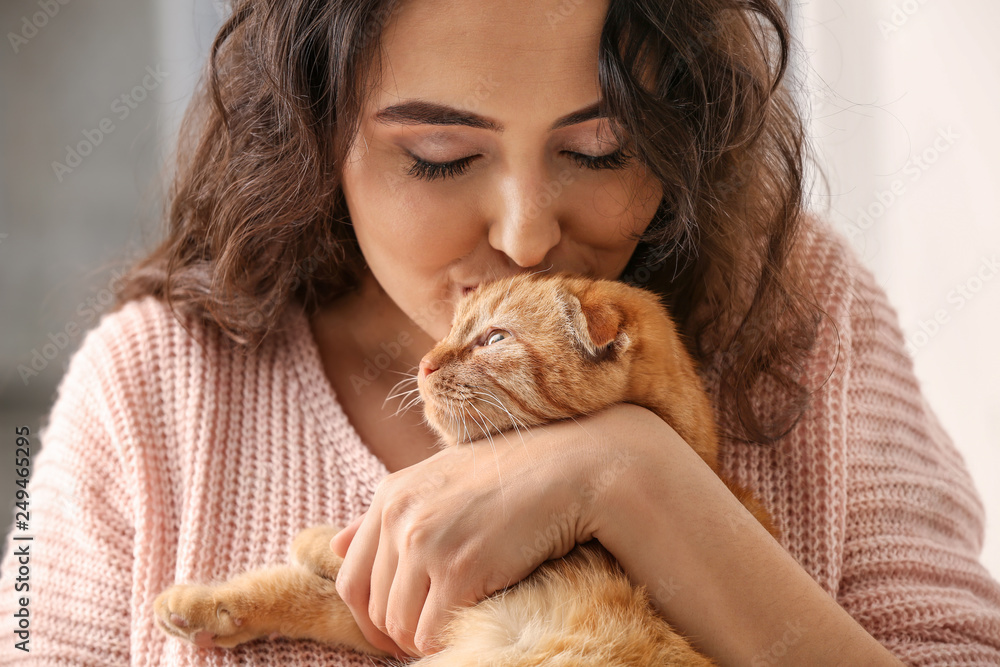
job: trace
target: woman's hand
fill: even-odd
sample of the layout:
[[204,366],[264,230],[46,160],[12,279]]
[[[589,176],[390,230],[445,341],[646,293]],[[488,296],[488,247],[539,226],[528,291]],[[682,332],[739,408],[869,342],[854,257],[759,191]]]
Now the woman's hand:
[[370,643],[389,652],[422,656],[441,649],[436,640],[448,621],[449,610],[473,605],[493,593],[522,580],[544,561],[565,555],[576,545],[592,538],[596,527],[593,522],[604,491],[631,461],[629,452],[620,446],[620,435],[630,427],[620,405],[594,415],[493,437],[492,445],[488,440],[447,448],[423,461],[383,478],[376,490],[369,510],[335,536],[331,548],[345,559],[337,579],[337,589]]
[[345,558],[336,586],[370,643],[391,652],[423,655],[439,649],[435,641],[447,621],[447,609],[472,605],[495,591],[519,581],[547,559],[564,555],[576,544],[595,538],[615,556],[633,583],[646,586],[655,607],[679,631],[697,638],[696,648],[725,664],[750,664],[770,655],[792,626],[803,629],[793,644],[781,643],[786,664],[901,664],[837,604],[753,517],[679,435],[651,411],[623,403],[588,417],[523,431],[524,442],[515,434],[494,438],[494,451],[483,441],[448,449],[382,480],[368,512],[338,534],[331,544]]

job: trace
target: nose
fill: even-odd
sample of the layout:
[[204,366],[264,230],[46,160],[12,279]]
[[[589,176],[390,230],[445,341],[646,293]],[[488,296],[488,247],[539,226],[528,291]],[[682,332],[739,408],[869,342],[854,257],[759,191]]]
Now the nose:
[[438,369],[437,363],[425,356],[419,363],[419,374],[421,378],[423,378],[429,375]]
[[564,184],[558,179],[547,180],[539,174],[532,174],[509,182],[500,199],[500,207],[494,214],[489,230],[489,242],[492,247],[504,253],[520,267],[527,268],[539,265],[544,261],[549,251],[559,243],[562,235],[558,217],[559,199],[563,194]]

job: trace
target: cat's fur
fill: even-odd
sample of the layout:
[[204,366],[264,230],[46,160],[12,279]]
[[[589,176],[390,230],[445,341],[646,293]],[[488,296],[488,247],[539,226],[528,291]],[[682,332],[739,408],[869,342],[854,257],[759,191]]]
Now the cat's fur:
[[[564,274],[519,276],[483,285],[459,303],[451,332],[425,357],[419,383],[426,418],[447,445],[456,446],[510,429],[591,413],[621,401],[645,406],[670,424],[713,470],[717,470],[717,441],[711,405],[668,313],[652,293],[612,281],[597,281]],[[531,665],[713,665],[655,613],[644,590],[632,586],[613,557],[594,540],[542,565],[522,582],[454,615],[442,639],[446,648],[413,664],[429,667],[440,665],[526,666]],[[292,545],[293,564],[251,571],[216,586],[180,585],[169,588],[153,603],[161,629],[202,646],[230,647],[266,635],[313,639],[385,656],[366,641],[336,591],[335,580],[341,561],[328,547],[338,528],[318,526],[299,533]],[[772,534],[777,534],[766,511],[747,491],[727,482],[731,490]],[[491,336],[498,331],[506,335],[488,345]]]

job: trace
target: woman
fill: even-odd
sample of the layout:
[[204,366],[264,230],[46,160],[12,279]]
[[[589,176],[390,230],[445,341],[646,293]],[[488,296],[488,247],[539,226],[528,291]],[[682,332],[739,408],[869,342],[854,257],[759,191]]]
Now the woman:
[[[32,654],[108,664],[369,664],[358,654],[305,642],[255,642],[230,651],[195,648],[167,638],[154,627],[151,600],[174,581],[214,579],[282,560],[294,534],[314,522],[347,525],[330,546],[346,557],[337,588],[370,643],[402,656],[430,654],[451,606],[472,604],[590,538],[600,539],[636,583],[646,585],[659,612],[720,664],[982,664],[1000,661],[1000,589],[977,561],[985,517],[962,460],[922,399],[892,310],[870,274],[829,226],[802,213],[803,126],[781,82],[788,56],[788,30],[774,1],[448,3],[438,0],[328,2],[259,0],[239,3],[215,40],[206,88],[191,108],[170,207],[168,238],[124,280],[118,309],[89,334],[63,382],[31,484],[38,535],[32,562]],[[396,383],[446,331],[455,301],[485,279],[550,268],[631,281],[659,291],[687,334],[724,433],[722,469],[765,501],[782,533],[780,545],[764,531],[675,432],[643,408],[623,404],[572,423],[533,429],[520,438],[439,451],[419,414],[382,405]]]

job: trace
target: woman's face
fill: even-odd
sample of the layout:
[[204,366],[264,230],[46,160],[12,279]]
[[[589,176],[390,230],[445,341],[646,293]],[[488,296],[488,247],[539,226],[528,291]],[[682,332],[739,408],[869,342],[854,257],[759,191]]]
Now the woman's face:
[[455,302],[482,281],[526,271],[566,270],[595,277],[618,278],[636,246],[634,235],[647,227],[663,194],[658,183],[636,159],[622,159],[606,118],[595,117],[599,93],[597,66],[598,42],[607,6],[605,2],[468,2],[440,0],[414,0],[403,2],[383,30],[382,80],[363,111],[361,129],[342,168],[342,183],[358,241],[373,275],[397,306],[436,340],[448,332]]

